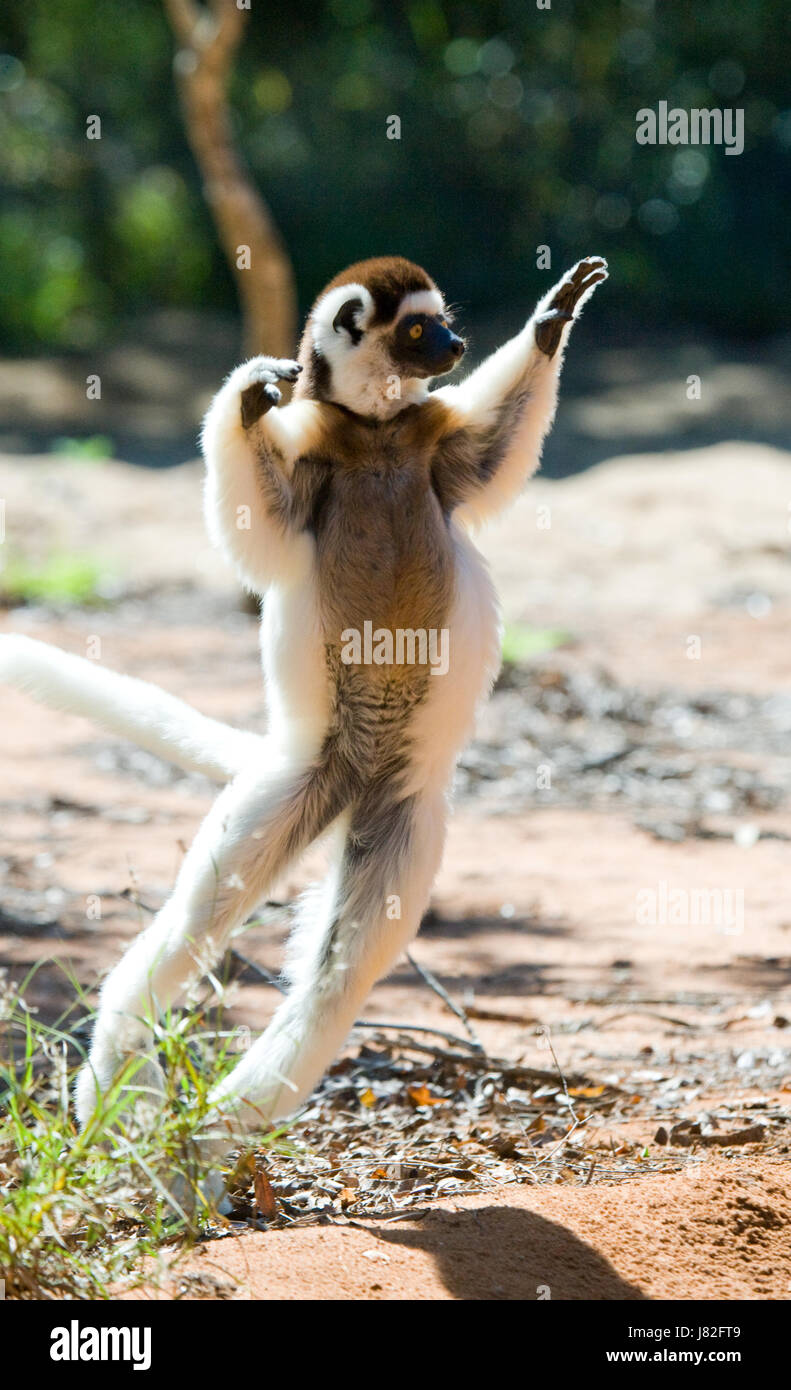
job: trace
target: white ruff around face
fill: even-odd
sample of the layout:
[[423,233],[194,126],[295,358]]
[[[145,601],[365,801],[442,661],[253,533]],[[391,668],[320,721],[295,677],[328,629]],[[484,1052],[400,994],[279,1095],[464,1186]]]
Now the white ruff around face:
[[[311,315],[314,345],[328,363],[332,374],[331,399],[356,413],[382,419],[391,418],[407,406],[421,402],[428,395],[428,380],[400,376],[387,350],[387,341],[393,330],[393,323],[378,327],[369,327],[375,313],[375,306],[369,291],[361,284],[351,283],[336,287],[323,297]],[[428,290],[406,295],[399,308],[398,320],[406,314],[423,313],[435,314],[445,312],[442,297],[438,290]],[[345,303],[358,298],[362,303],[353,321],[363,334],[362,340],[355,346],[347,329],[333,327],[335,318]]]

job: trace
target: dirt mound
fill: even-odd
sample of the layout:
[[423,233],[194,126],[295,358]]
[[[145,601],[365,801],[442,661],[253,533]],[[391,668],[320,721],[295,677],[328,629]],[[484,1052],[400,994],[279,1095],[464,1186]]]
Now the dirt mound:
[[252,1232],[204,1244],[163,1274],[162,1289],[139,1288],[128,1297],[362,1300],[491,1300],[786,1299],[791,1285],[791,1202],[777,1165],[764,1161],[730,1164],[718,1158],[703,1162],[693,1175],[653,1176],[610,1187],[508,1187],[490,1195],[441,1202],[404,1220],[335,1225],[292,1231]]

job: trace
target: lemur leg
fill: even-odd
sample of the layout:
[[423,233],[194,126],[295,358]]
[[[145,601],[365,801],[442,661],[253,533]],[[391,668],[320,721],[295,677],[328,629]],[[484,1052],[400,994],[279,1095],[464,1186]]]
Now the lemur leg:
[[328,880],[306,900],[304,921],[296,930],[291,953],[291,990],[264,1033],[211,1096],[218,1110],[203,1148],[205,1158],[217,1158],[255,1129],[290,1114],[307,1098],[346,1038],[371,988],[417,933],[443,849],[447,808],[444,791],[426,790],[399,801],[386,797],[379,786],[366,794],[347,815],[343,850]]
[[[147,929],[133,943],[104,983],[89,1059],[78,1076],[75,1096],[78,1121],[84,1128],[94,1112],[98,1093],[104,1092],[125,1060],[151,1048],[151,1021],[174,1001],[183,988],[216,961],[233,929],[240,925],[291,861],[331,824],[343,809],[342,780],[323,766],[285,767],[263,779],[258,771],[241,774],[218,796],[184,860],[172,895]],[[133,1085],[161,1090],[161,1075],[155,1062],[149,1058],[134,1077]]]

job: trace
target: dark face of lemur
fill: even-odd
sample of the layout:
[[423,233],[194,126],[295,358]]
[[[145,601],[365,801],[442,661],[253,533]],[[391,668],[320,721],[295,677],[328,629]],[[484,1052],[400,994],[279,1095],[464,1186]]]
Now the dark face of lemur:
[[465,343],[450,327],[442,295],[425,271],[403,258],[385,257],[356,263],[335,278],[320,295],[309,314],[298,357],[304,371],[294,395],[333,402],[362,415],[386,419],[426,397],[428,379],[450,372],[464,355]]

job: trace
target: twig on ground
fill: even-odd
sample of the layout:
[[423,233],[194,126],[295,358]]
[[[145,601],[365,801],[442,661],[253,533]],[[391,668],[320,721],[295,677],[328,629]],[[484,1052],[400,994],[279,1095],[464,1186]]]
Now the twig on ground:
[[231,948],[228,953],[231,958],[258,976],[266,983],[277,989],[281,993],[285,993],[286,989],[283,983],[275,974],[264,967],[246,957],[235,948]]
[[700,1026],[696,1023],[654,1011],[640,1008],[634,1008],[617,1012],[600,1021],[597,1026],[603,1028],[616,1021],[629,1017],[651,1017],[684,1028],[694,1030]]
[[[449,1043],[482,1052],[479,1044],[435,1028],[397,1022],[388,1022],[357,1020],[353,1026],[357,1029],[393,1030],[401,1032],[419,1032],[441,1037]],[[231,948],[229,953],[232,958],[257,975],[266,983],[285,994],[285,987],[275,975],[264,967],[246,957],[235,948]],[[448,1056],[446,1052],[438,1052],[438,1055]]]
[[[470,1049],[471,1054],[483,1057],[485,1056],[479,1044],[474,1044],[469,1040],[433,1027],[393,1022],[359,1020],[354,1023],[354,1028],[362,1028],[403,1032],[417,1032],[441,1037],[451,1044]],[[448,1060],[462,1060],[466,1062],[470,1060],[470,1056],[455,1057],[444,1049],[433,1048],[415,1043],[408,1044],[417,1049]]]
[[528,1166],[528,1170],[532,1173],[539,1167],[545,1163],[566,1144],[571,1136],[583,1121],[575,1117],[574,1122],[563,1137],[544,1155],[535,1163]]
[[565,1097],[571,1114],[576,1123],[578,1122],[572,1099],[569,1093],[565,1077],[558,1060],[551,1037],[549,1030],[547,1028],[545,1034],[550,1051],[563,1087]]
[[406,957],[412,967],[462,1023],[475,1048],[483,1052],[484,1048],[469,1020],[467,1013],[462,1006],[457,1004],[429,969],[416,960],[410,952],[406,951]]

